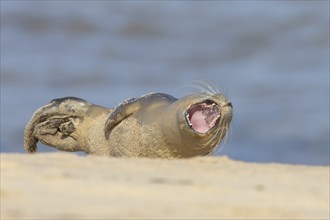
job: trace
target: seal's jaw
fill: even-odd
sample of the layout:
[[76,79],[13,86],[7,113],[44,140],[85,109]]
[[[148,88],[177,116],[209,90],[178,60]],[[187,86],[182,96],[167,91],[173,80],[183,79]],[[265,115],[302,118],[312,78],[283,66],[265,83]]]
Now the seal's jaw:
[[186,110],[185,117],[187,122],[190,127],[190,128],[199,133],[204,134],[205,134],[218,124],[220,120],[221,115],[220,111],[220,107],[214,102],[210,100],[206,100],[206,101],[199,103],[191,105],[187,111]]

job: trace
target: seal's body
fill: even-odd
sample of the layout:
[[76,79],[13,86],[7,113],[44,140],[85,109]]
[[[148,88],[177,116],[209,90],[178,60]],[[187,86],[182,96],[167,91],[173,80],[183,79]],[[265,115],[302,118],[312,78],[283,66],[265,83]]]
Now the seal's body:
[[56,99],[37,110],[25,129],[24,138],[24,147],[27,152],[36,152],[36,145],[38,141],[64,151],[83,151],[89,154],[105,156],[148,157],[173,158],[190,157],[200,155],[206,155],[212,153],[221,140],[225,137],[232,117],[232,106],[222,94],[199,94],[189,95],[181,99],[177,99],[169,95],[160,93],[152,93],[141,97],[128,100],[122,103],[116,109],[110,109],[92,104],[82,99],[71,97]]

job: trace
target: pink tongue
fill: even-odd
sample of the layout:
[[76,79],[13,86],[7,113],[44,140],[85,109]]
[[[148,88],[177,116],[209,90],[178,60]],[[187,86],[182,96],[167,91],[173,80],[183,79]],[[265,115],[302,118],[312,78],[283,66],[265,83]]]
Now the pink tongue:
[[206,123],[206,115],[202,113],[204,112],[202,111],[198,111],[194,112],[190,120],[192,125],[193,129],[201,133],[205,133],[210,129],[209,124]]

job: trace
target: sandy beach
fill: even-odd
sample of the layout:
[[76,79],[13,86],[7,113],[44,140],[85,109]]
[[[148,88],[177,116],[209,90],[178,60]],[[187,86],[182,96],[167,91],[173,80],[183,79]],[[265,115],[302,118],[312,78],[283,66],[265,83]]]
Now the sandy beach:
[[201,157],[189,159],[173,160],[148,159],[106,158],[91,156],[80,156],[73,154],[61,153],[13,154],[1,153],[1,219],[249,219],[329,219],[329,166],[312,166],[273,164],[260,164],[235,161],[225,157]]

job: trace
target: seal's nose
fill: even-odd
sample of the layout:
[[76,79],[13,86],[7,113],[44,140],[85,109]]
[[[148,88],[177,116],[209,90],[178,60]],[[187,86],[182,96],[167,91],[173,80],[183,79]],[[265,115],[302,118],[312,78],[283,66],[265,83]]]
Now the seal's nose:
[[233,108],[232,103],[231,102],[227,102],[224,106],[225,108],[227,106]]

